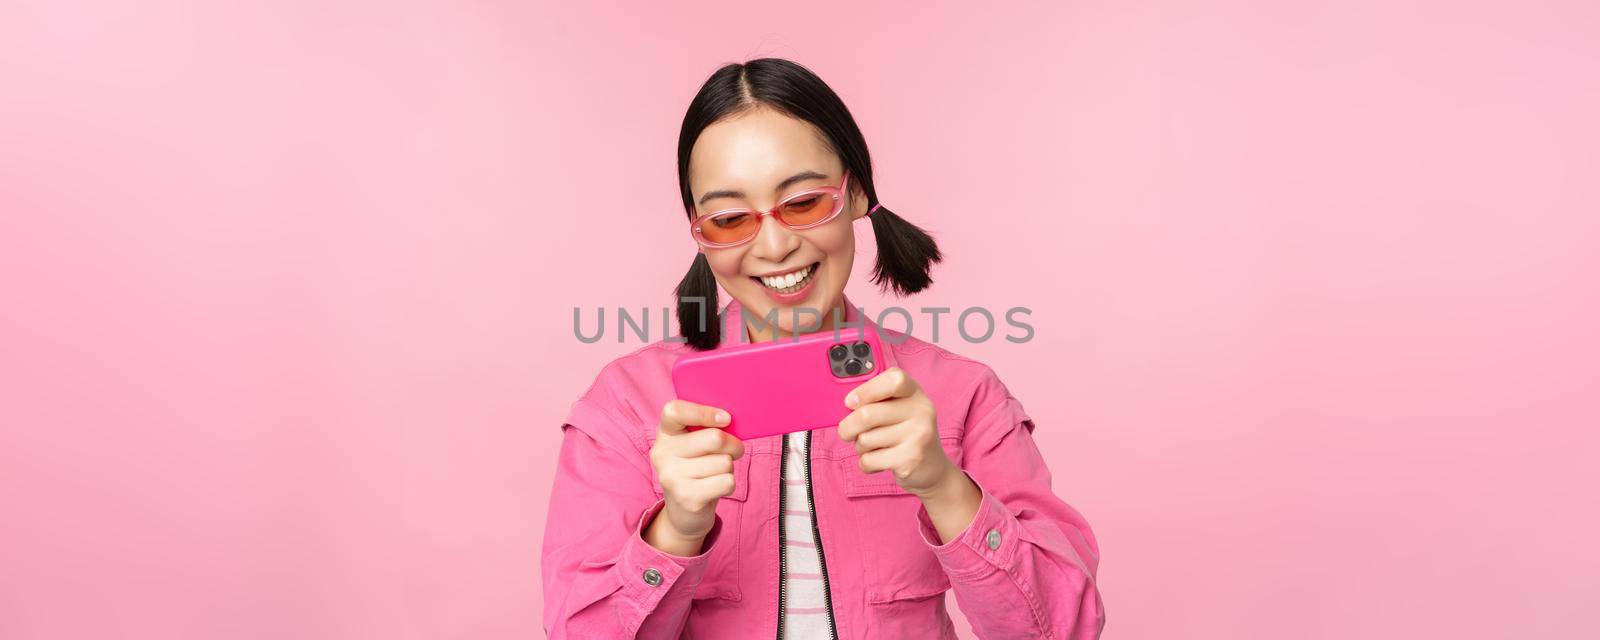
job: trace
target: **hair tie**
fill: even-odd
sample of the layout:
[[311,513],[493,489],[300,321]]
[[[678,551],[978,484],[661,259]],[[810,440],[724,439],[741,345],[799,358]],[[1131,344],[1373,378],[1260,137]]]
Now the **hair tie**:
[[868,217],[870,217],[874,211],[881,207],[881,203],[879,203],[870,208],[865,215]]

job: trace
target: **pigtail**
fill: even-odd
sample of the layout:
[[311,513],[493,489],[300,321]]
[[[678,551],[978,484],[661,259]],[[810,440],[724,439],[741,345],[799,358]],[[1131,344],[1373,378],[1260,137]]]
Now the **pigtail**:
[[704,253],[697,253],[692,265],[675,290],[678,301],[676,312],[680,334],[694,350],[705,351],[715,348],[720,341],[722,323],[719,311],[720,307],[717,283]]
[[904,220],[879,203],[869,215],[877,245],[877,257],[871,280],[883,290],[892,290],[901,297],[922,291],[932,283],[931,273],[932,265],[942,260],[942,254],[933,238],[921,228]]

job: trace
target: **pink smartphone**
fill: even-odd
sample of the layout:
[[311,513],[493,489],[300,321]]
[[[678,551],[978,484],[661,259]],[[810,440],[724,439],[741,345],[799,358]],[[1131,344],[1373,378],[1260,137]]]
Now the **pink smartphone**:
[[681,356],[673,366],[672,378],[677,398],[726,410],[732,419],[725,429],[734,436],[745,440],[837,425],[852,410],[844,405],[845,395],[880,371],[893,366],[891,354],[884,348],[875,329],[869,326],[817,332],[771,342],[746,344]]

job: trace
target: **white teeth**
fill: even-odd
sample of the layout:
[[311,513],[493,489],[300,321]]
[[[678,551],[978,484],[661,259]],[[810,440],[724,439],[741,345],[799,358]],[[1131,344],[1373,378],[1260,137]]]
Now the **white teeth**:
[[800,270],[777,276],[763,276],[758,279],[768,287],[784,293],[792,293],[807,282],[812,271],[812,267],[808,266]]

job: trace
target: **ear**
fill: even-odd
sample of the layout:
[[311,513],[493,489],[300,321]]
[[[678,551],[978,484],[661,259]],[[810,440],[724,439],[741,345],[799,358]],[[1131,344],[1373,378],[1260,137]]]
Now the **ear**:
[[852,222],[866,217],[866,213],[869,209],[865,192],[855,184],[850,184],[850,215]]

